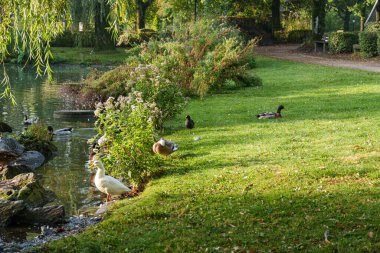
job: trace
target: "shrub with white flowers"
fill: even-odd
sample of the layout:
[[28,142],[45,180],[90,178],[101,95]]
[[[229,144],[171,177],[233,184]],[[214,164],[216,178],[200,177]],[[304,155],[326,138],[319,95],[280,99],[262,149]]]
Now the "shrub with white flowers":
[[138,187],[147,179],[157,166],[160,158],[152,155],[152,145],[157,138],[156,131],[154,126],[155,110],[156,107],[152,104],[143,100],[141,92],[136,91],[130,93],[128,97],[120,96],[116,99],[110,97],[106,102],[97,104],[95,114],[97,117],[96,126],[99,134],[103,140],[100,144],[100,149],[104,156],[103,160],[108,173],[116,177],[128,178],[132,184]]

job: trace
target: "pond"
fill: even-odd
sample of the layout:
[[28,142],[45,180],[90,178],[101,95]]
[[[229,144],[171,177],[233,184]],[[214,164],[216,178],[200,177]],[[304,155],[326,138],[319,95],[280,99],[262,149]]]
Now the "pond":
[[[7,71],[10,78],[16,99],[17,105],[13,105],[7,101],[1,101],[0,106],[0,121],[6,122],[13,127],[15,134],[20,134],[23,130],[23,114],[25,113],[30,116],[37,116],[41,121],[47,125],[51,125],[55,129],[66,127],[74,127],[73,135],[57,138],[55,136],[54,143],[58,149],[58,155],[48,162],[42,167],[37,169],[36,173],[43,177],[43,181],[44,187],[53,191],[57,196],[56,203],[64,205],[67,216],[76,215],[82,207],[89,205],[100,199],[89,185],[89,170],[87,165],[88,159],[89,146],[86,141],[95,135],[94,124],[93,120],[85,119],[79,119],[69,120],[54,117],[54,111],[66,108],[66,106],[60,95],[60,86],[63,82],[70,81],[77,81],[83,78],[91,70],[87,67],[75,66],[57,66],[53,68],[54,74],[53,73],[54,84],[49,84],[44,80],[47,78],[36,78],[36,72],[32,69],[25,69],[15,66],[8,66]],[[39,233],[39,227],[37,228],[8,228],[0,229],[0,238],[5,241],[18,240],[24,240],[34,232]]]

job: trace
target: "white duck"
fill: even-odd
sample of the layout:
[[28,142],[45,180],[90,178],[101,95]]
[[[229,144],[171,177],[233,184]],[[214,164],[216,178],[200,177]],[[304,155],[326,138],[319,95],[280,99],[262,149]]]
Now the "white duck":
[[107,202],[111,200],[112,200],[112,195],[122,195],[132,191],[131,190],[131,189],[116,179],[110,176],[106,175],[105,174],[105,169],[103,164],[100,160],[99,157],[95,156],[93,160],[93,164],[97,167],[97,171],[95,176],[95,180],[94,180],[96,188],[102,192],[107,194]]
[[52,126],[48,126],[48,130],[50,134],[57,135],[71,135],[73,130],[73,128],[72,127],[68,128],[64,128],[53,131],[53,130]]

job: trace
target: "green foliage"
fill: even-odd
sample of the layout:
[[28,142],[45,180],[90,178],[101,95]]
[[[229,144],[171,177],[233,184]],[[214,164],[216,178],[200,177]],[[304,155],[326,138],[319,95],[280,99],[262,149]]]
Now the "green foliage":
[[358,43],[358,35],[357,33],[345,32],[334,32],[329,35],[329,51],[332,53],[349,53],[353,52],[353,45]]
[[104,103],[98,103],[95,114],[98,118],[96,122],[97,129],[100,136],[105,139],[99,146],[105,155],[104,160],[107,172],[117,177],[129,178],[134,185],[139,186],[147,180],[147,178],[157,165],[158,161],[157,156],[152,155],[152,146],[157,138],[154,123],[154,117],[155,105],[144,101],[141,92],[135,92],[129,93],[129,97],[119,96],[117,100],[111,97]]
[[359,34],[359,38],[360,52],[363,57],[367,58],[375,56],[378,54],[377,47],[377,36],[376,32],[360,32]]

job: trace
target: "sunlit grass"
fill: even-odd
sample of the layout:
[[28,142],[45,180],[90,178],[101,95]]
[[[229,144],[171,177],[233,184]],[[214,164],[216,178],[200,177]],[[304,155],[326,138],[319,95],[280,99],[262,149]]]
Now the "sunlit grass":
[[[379,123],[380,80],[379,74],[259,58],[256,71],[263,80],[263,87],[246,89],[224,94],[213,95],[201,100],[193,100],[183,114],[167,124],[166,137],[179,143],[181,149],[166,161],[165,174],[159,178],[152,180],[141,196],[116,203],[112,212],[103,222],[78,236],[55,242],[43,250],[62,252],[242,252],[249,249],[253,252],[336,252],[380,251],[380,138]],[[283,118],[276,120],[256,120],[255,115],[261,112],[276,109],[279,104],[284,104]],[[196,123],[196,128],[190,131],[184,128],[185,114],[190,114]],[[194,136],[202,136],[201,140],[193,141]]]

